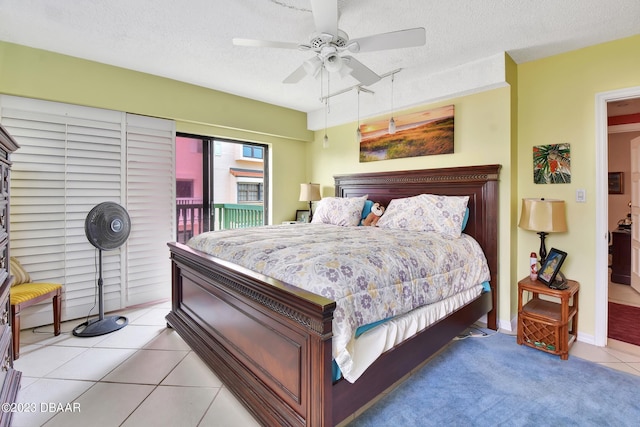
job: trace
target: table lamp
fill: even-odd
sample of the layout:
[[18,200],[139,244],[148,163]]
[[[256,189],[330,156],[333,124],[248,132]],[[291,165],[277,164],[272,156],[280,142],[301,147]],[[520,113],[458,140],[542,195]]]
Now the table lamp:
[[317,201],[321,199],[320,188],[320,184],[312,183],[300,183],[300,192],[299,201],[309,202],[309,223],[312,219],[312,202]]
[[548,233],[557,232],[566,232],[567,228],[565,208],[565,202],[561,200],[548,199],[524,198],[522,204],[522,210],[518,226],[526,230],[536,231],[540,237],[541,243],[539,252],[541,265],[543,264],[547,256],[545,244],[545,238]]

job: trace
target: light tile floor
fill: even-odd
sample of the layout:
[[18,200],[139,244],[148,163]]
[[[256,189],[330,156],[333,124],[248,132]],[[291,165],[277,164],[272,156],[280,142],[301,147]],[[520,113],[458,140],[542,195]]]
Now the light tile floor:
[[[85,319],[62,323],[62,335],[53,336],[51,326],[21,331],[21,355],[14,365],[23,375],[18,400],[26,410],[32,409],[36,411],[14,413],[13,427],[56,426],[139,426],[254,426],[259,425],[201,360],[173,330],[166,328],[165,316],[170,311],[170,302],[150,306],[121,312],[130,322],[125,328],[103,336],[84,338],[72,336],[71,331]],[[70,412],[59,411],[61,405]]]
[[[56,426],[154,426],[256,426],[256,422],[221,382],[173,330],[167,329],[164,317],[170,309],[170,302],[121,312],[129,319],[129,324],[121,330],[100,337],[82,338],[73,336],[70,331],[85,320],[64,322],[61,336],[53,336],[51,326],[21,331],[21,356],[15,363],[15,368],[23,372],[22,387],[18,395],[18,402],[34,412],[21,412],[14,414],[13,427]],[[600,348],[577,341],[571,349],[571,355],[640,376],[640,348],[619,342],[610,342],[608,348]],[[71,412],[59,411],[61,406]]]

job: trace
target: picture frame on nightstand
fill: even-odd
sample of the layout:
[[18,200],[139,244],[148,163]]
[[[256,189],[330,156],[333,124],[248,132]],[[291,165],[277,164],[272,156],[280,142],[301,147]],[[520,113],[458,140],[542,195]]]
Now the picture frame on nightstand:
[[305,223],[309,223],[309,210],[296,210],[296,221],[298,222]]
[[538,273],[538,280],[550,287],[556,281],[556,277],[561,278],[563,277],[560,271],[561,267],[567,256],[566,252],[553,248],[552,248],[547,256]]

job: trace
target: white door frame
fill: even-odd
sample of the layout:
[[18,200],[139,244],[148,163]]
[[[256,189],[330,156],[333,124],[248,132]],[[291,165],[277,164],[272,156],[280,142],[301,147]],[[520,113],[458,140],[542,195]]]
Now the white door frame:
[[[608,102],[640,97],[640,86],[612,91],[597,93],[595,101],[596,147],[596,160],[595,171],[596,175],[595,188],[596,215],[595,240],[595,262],[596,266],[595,277],[595,325],[594,344],[598,346],[607,346],[608,292],[608,186],[607,182],[608,164],[608,130],[607,107]],[[639,130],[630,128],[624,131]]]
[[637,195],[640,184],[640,163],[639,159],[640,149],[640,137],[636,137],[630,141],[631,153],[631,194],[630,211],[632,222],[637,225],[631,229],[631,267],[630,275],[631,277],[630,286],[638,292],[640,292],[640,268],[638,255],[640,252],[640,237],[638,225],[640,225],[640,200]]

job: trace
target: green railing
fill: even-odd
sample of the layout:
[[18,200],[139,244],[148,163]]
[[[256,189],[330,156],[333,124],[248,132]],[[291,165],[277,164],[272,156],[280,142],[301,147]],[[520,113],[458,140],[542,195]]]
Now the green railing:
[[263,205],[258,205],[236,204],[225,203],[223,204],[213,204],[214,211],[213,214],[215,230],[243,228],[259,226],[264,224],[263,211]]
[[[263,205],[258,205],[236,204],[224,203],[224,204],[213,204],[213,219],[212,224],[214,230],[251,227],[264,225],[263,210]],[[190,238],[207,230],[206,221],[202,222],[203,216],[203,207],[202,203],[191,203],[188,201],[177,200],[177,241],[184,244]]]

